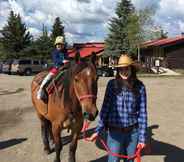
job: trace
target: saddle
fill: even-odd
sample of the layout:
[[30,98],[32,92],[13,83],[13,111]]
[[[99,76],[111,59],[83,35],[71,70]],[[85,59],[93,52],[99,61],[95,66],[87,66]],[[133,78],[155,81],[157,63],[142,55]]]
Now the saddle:
[[58,85],[59,87],[62,83],[63,85],[64,79],[64,75],[66,71],[66,69],[62,69],[64,70],[60,70],[58,73],[51,81],[47,86],[46,84],[45,90],[46,90],[48,95],[52,94],[54,91],[58,89]]
[[[68,68],[64,68],[62,66],[59,70],[58,74],[48,83],[45,86],[43,90],[44,90],[44,95],[43,100],[46,105],[48,102],[48,96],[58,90],[58,87],[64,88],[64,86],[65,82],[66,82],[65,78],[65,74]],[[43,71],[45,72],[40,72],[42,73],[38,74],[38,79],[37,77],[34,81],[39,85],[41,85],[42,81],[46,76],[48,73],[48,71]],[[62,84],[63,86],[61,86]]]

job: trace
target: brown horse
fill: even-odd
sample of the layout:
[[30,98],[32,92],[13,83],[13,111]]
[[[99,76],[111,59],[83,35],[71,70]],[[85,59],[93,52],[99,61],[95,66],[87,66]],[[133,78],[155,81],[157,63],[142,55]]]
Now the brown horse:
[[77,141],[81,130],[83,125],[84,118],[88,119],[88,120],[92,121],[97,117],[98,111],[96,106],[97,86],[97,78],[95,65],[91,61],[85,62],[83,61],[79,63],[74,62],[64,74],[64,79],[54,92],[48,96],[48,104],[36,98],[38,89],[39,89],[40,81],[45,75],[43,72],[35,76],[32,82],[31,88],[32,92],[32,101],[35,108],[38,116],[41,122],[41,130],[42,138],[44,146],[44,150],[46,153],[50,153],[49,137],[53,138],[55,145],[56,158],[55,158],[54,162],[60,162],[60,153],[62,149],[62,145],[60,137],[61,131],[66,128],[71,130],[72,141],[71,142],[69,152],[69,162],[75,162],[75,154],[77,146]]

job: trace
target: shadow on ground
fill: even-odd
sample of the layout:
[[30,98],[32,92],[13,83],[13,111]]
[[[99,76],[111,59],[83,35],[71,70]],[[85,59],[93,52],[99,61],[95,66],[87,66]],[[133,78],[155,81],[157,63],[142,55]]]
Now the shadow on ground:
[[27,140],[27,138],[15,138],[17,139],[12,139],[4,141],[0,141],[0,150],[5,149],[10,147],[21,143]]
[[[89,137],[94,133],[95,129],[96,128],[92,128],[88,130],[84,133],[86,134],[82,133],[80,134],[79,139],[80,140],[84,140],[85,137]],[[63,145],[66,145],[71,142],[71,136],[70,135],[68,136],[63,136],[61,139]]]
[[17,108],[10,110],[0,110],[0,134],[4,131],[5,131],[9,128],[16,126],[18,123],[22,122],[22,118],[25,113],[28,113],[35,110],[31,107],[25,107],[23,108]]
[[24,88],[19,88],[13,91],[5,90],[0,90],[0,96],[3,95],[7,95],[16,94],[21,92],[24,91]]
[[[164,162],[183,162],[184,160],[184,149],[183,149],[171,144],[156,140],[153,138],[154,134],[153,131],[154,129],[158,129],[160,127],[157,125],[153,125],[148,128],[149,139],[147,140],[150,141],[151,149],[151,153],[148,155],[146,155],[144,152],[142,156],[149,156],[149,155],[154,156],[164,156]],[[106,162],[107,160],[107,156],[103,156],[98,159],[90,161],[91,162]],[[96,146],[100,149],[104,149],[103,147],[97,139],[96,144]],[[105,134],[104,132],[102,136],[105,140],[106,142],[107,136],[106,132]]]

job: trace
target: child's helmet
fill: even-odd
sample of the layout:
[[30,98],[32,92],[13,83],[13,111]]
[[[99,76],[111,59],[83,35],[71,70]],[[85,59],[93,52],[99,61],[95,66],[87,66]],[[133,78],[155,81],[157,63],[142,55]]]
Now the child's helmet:
[[64,44],[64,37],[62,36],[57,36],[55,41],[54,45],[60,44]]

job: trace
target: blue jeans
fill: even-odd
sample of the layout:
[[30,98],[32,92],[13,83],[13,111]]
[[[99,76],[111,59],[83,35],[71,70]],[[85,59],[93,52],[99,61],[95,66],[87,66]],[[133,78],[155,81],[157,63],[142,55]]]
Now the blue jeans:
[[[126,133],[124,133],[117,131],[108,131],[108,136],[107,140],[108,146],[113,153],[116,153],[131,156],[135,154],[136,147],[138,142],[138,130],[139,129],[135,128],[130,132]],[[108,157],[108,162],[120,162],[120,158],[110,155]],[[132,160],[130,160],[124,159],[124,162],[134,162],[133,158]]]

